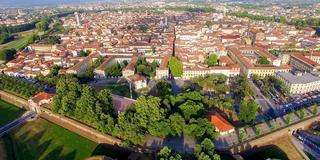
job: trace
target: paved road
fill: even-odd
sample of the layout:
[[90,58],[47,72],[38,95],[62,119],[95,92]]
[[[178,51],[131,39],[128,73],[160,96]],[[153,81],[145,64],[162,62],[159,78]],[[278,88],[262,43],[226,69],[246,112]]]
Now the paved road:
[[255,97],[256,102],[260,105],[263,112],[267,111],[271,108],[274,108],[272,107],[276,105],[274,104],[272,104],[269,99],[264,96],[261,92],[259,88],[255,85],[251,79],[249,79],[249,82],[252,87],[254,92],[255,92],[256,96]]
[[301,144],[303,145],[303,150],[307,151],[308,152],[313,155],[316,159],[320,159],[320,147],[308,138],[311,138],[307,135],[303,133],[305,132],[298,131],[293,134],[293,135],[300,143]]
[[27,113],[23,115],[19,118],[15,120],[0,128],[0,137],[4,135],[4,134],[9,132],[14,128],[24,123],[28,120],[31,119],[31,118],[36,116],[36,112],[30,111],[27,112]]

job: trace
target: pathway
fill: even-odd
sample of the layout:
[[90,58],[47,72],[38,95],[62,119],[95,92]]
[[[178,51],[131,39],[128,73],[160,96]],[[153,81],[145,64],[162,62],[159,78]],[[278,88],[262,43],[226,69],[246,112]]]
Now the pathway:
[[11,122],[0,128],[0,137],[1,137],[5,134],[9,132],[16,127],[20,125],[33,118],[37,116],[36,112],[30,111],[27,112],[19,118]]

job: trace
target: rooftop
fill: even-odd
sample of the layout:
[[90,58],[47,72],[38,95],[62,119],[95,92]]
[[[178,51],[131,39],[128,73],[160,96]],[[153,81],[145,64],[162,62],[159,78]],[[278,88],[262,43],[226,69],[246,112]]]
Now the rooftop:
[[320,81],[320,77],[315,76],[309,73],[303,73],[302,75],[298,75],[288,72],[280,72],[276,73],[276,74],[281,77],[286,81],[292,84],[302,84],[309,83],[317,81]]
[[218,114],[213,114],[215,115],[211,115],[210,118],[211,123],[221,132],[225,132],[233,129],[235,128],[226,120],[221,116]]

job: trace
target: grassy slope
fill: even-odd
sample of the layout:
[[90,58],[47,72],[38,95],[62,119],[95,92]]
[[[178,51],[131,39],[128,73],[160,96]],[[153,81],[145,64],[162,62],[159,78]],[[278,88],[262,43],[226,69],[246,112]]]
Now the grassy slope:
[[[42,119],[38,119],[38,120],[31,122],[26,123],[25,125],[18,129],[10,136],[12,144],[7,145],[7,150],[10,150],[13,153],[8,153],[10,154],[15,153],[16,160],[29,160],[38,159],[53,160],[57,159],[61,160],[66,159],[70,160],[74,159],[78,159],[80,160],[89,157],[97,146],[97,144],[72,132],[69,131],[61,127]],[[8,148],[8,146],[12,146],[12,148]]]
[[0,126],[7,124],[7,123],[12,121],[13,120],[14,120],[20,116],[24,112],[23,110],[19,108],[14,105],[8,103],[0,99]]
[[31,31],[27,31],[18,33],[20,35],[17,39],[5,44],[0,45],[0,49],[9,48],[7,49],[12,48],[13,48],[17,49],[22,47],[23,46],[27,44],[29,36],[33,34],[34,30],[29,30]]
[[[23,112],[23,110],[19,108],[14,105],[8,103],[0,99],[0,126],[4,125],[19,117]],[[0,160],[3,160],[7,158],[6,154],[5,153],[5,148],[3,139],[0,139]]]

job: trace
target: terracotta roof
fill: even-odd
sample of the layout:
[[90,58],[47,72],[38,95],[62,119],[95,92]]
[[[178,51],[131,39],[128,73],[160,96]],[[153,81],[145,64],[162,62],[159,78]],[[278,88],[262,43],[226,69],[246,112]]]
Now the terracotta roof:
[[146,77],[143,76],[138,74],[134,74],[136,75],[133,75],[127,78],[132,82],[135,82],[143,80],[146,80]]
[[225,132],[233,129],[235,128],[227,121],[221,116],[218,114],[213,114],[215,115],[211,115],[210,118],[211,123],[221,132]]
[[318,66],[318,63],[308,58],[301,54],[295,54],[291,55],[291,56],[305,63],[315,67],[316,66]]
[[52,94],[44,92],[40,92],[37,94],[33,97],[32,96],[32,101],[36,102],[37,103],[41,101],[42,100],[47,100],[53,97],[55,95],[53,94]]

